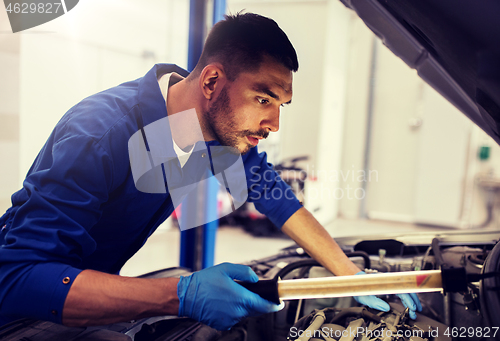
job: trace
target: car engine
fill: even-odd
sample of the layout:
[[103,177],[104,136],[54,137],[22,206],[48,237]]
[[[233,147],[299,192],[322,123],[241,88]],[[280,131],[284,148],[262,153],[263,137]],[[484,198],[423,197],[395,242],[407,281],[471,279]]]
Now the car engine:
[[[361,306],[351,297],[289,300],[285,302],[285,308],[279,312],[244,319],[227,331],[218,331],[191,319],[166,316],[96,327],[80,328],[71,328],[43,321],[24,320],[16,321],[0,329],[0,340],[76,340],[195,341],[201,340],[206,341],[268,341],[273,340],[308,341],[387,341],[500,340],[500,248],[498,232],[473,232],[469,234],[457,232],[427,236],[399,236],[385,239],[375,238],[338,238],[337,242],[358,267],[368,273],[425,270],[449,268],[464,268],[468,275],[483,276],[480,280],[467,283],[467,291],[447,294],[436,292],[418,294],[423,310],[417,313],[417,319],[412,321],[396,295],[378,296],[390,303],[390,312],[382,312]],[[306,254],[300,247],[293,245],[273,256],[246,263],[263,279],[293,279],[327,277],[333,275]],[[171,268],[144,275],[149,278],[189,275],[189,270],[181,268]]]

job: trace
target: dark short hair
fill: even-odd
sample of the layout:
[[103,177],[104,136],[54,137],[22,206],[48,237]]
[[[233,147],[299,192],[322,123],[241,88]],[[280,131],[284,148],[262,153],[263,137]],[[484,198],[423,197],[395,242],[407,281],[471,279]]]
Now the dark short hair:
[[221,63],[229,80],[234,81],[241,71],[249,72],[256,71],[265,57],[270,57],[290,70],[294,72],[298,70],[298,62],[295,50],[288,38],[274,20],[254,13],[238,14],[232,15],[226,15],[224,20],[220,21],[213,26],[207,38],[200,58],[193,72],[197,76],[205,66],[215,61]]

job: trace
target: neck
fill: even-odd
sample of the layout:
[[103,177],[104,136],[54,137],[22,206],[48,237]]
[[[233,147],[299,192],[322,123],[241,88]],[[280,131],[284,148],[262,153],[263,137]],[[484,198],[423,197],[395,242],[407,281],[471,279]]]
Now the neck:
[[[197,79],[191,80],[184,79],[169,87],[167,98],[167,111],[172,130],[172,136],[177,145],[182,149],[192,145],[201,140],[209,141],[210,139],[206,132],[201,101],[200,97],[202,97],[197,87],[198,84]],[[189,109],[194,109],[196,113],[196,118],[192,115],[175,115]],[[203,136],[200,136],[198,127],[201,127]]]

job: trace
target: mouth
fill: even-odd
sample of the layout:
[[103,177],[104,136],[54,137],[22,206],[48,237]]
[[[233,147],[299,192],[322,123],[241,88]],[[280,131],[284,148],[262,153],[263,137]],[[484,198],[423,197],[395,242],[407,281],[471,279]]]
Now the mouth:
[[247,138],[251,145],[256,146],[258,145],[259,141],[262,138],[257,138],[249,136],[247,136]]

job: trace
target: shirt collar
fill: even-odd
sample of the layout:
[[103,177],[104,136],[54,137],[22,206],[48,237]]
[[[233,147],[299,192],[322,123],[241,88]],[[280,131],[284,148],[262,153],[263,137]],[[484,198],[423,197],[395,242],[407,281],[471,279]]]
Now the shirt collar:
[[139,82],[138,100],[142,121],[142,127],[146,126],[151,123],[163,118],[167,117],[167,112],[165,103],[162,94],[158,85],[158,78],[163,74],[175,72],[184,77],[188,76],[189,72],[173,64],[156,64]]

